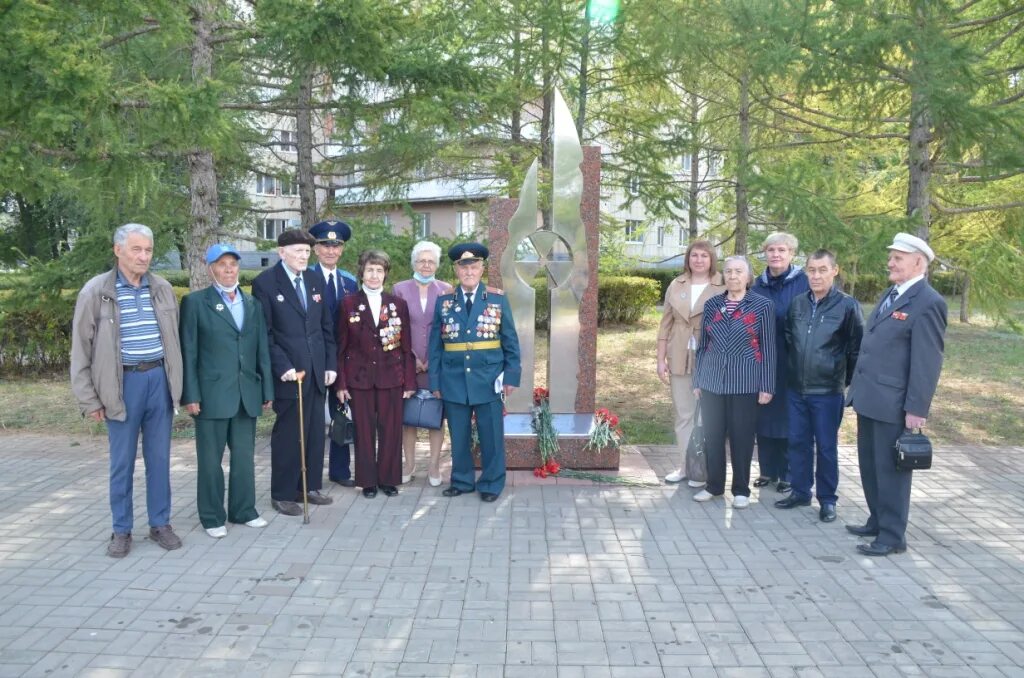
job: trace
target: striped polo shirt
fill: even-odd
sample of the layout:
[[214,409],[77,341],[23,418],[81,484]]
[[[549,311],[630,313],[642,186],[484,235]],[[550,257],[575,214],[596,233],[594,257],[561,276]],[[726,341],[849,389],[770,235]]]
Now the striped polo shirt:
[[148,274],[142,276],[139,287],[133,286],[124,279],[119,269],[115,285],[120,315],[120,339],[122,364],[131,365],[159,360],[164,357],[164,353],[158,323],[151,300]]

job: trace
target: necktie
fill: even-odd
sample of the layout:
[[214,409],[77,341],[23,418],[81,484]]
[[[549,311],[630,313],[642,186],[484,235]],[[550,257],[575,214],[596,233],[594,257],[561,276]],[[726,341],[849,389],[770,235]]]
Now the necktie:
[[307,303],[301,285],[301,281],[302,279],[300,275],[297,275],[294,280],[295,288],[296,293],[304,310],[307,308]]
[[330,272],[328,275],[327,290],[327,297],[329,309],[330,309],[332,314],[334,313],[337,305],[337,290],[334,279],[335,272]]
[[894,302],[898,296],[898,289],[894,286],[880,308],[879,315],[883,315],[887,310]]
[[473,293],[466,293],[465,297],[466,303],[465,303],[468,314],[472,306],[473,300]]

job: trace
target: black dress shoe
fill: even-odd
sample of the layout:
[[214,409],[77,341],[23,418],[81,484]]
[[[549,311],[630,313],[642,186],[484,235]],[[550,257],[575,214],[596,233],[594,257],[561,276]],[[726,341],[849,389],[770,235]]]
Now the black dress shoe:
[[779,481],[776,487],[776,491],[779,493],[783,493],[788,492],[792,489],[792,485],[786,481]]
[[887,556],[893,554],[899,554],[906,551],[906,547],[894,546],[873,542],[869,544],[857,544],[857,551],[863,555],[872,556]]
[[368,498],[372,498],[376,497],[377,493],[377,489],[376,485],[375,486],[363,488],[362,492],[363,496]]
[[332,478],[331,481],[344,487],[355,487],[355,481],[351,478],[342,479],[338,479]]
[[320,493],[320,491],[311,491],[307,493],[307,499],[309,504],[318,505],[329,505],[333,503],[333,499],[326,495]]
[[380,485],[380,489],[386,496],[391,497],[395,496],[399,494],[399,490],[394,486]]
[[763,487],[772,483],[775,482],[774,480],[765,476],[759,476],[753,483],[753,487]]
[[303,515],[303,509],[298,503],[289,501],[280,501],[271,499],[272,508],[284,515],[293,516]]
[[791,495],[783,499],[778,500],[774,502],[774,507],[782,509],[791,509],[797,507],[810,506],[811,502],[810,498],[802,498]]
[[837,516],[834,504],[826,503],[821,505],[819,512],[819,517],[822,522],[830,523],[836,520]]
[[879,532],[877,529],[872,529],[865,525],[864,526],[854,525],[846,525],[845,527],[848,532],[857,536],[866,537],[871,537],[878,536]]
[[488,503],[495,502],[498,498],[499,495],[493,493],[481,492],[480,495],[482,501]]
[[450,486],[442,492],[442,496],[449,497],[456,497],[465,494],[471,493],[471,491],[465,491],[457,488],[453,486]]

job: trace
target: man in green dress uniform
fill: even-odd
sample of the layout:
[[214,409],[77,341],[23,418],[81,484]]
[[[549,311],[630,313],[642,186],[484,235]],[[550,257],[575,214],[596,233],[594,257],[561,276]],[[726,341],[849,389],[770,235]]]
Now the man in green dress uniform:
[[[198,467],[197,504],[201,523],[211,537],[220,538],[227,534],[226,522],[241,523],[258,528],[267,524],[255,509],[254,451],[256,418],[273,401],[273,381],[265,320],[259,300],[243,294],[238,284],[240,254],[229,245],[214,244],[207,250],[206,259],[213,282],[210,287],[185,296],[181,301],[180,335],[184,364],[181,402],[195,420]],[[224,508],[225,481],[221,464],[225,444],[230,450],[228,509]]]
[[[448,250],[460,283],[453,293],[437,297],[428,351],[430,389],[443,400],[452,443],[452,464],[451,485],[442,493],[449,498],[478,490],[482,501],[492,502],[496,500],[504,488],[506,473],[502,397],[519,386],[521,374],[519,343],[509,303],[503,294],[482,284],[483,264],[489,254],[487,248],[478,243],[461,243]],[[481,475],[476,479],[471,453],[472,418],[475,414],[481,449]]]

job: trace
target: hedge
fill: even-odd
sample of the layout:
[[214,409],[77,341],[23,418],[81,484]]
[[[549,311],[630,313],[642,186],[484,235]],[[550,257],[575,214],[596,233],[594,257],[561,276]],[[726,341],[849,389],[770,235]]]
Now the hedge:
[[[636,323],[645,313],[656,305],[659,300],[657,283],[650,279],[633,276],[607,276],[599,278],[598,289],[598,325]],[[534,280],[532,285],[536,293],[536,326],[542,328],[549,327],[550,305],[550,296],[545,278],[541,277]]]

